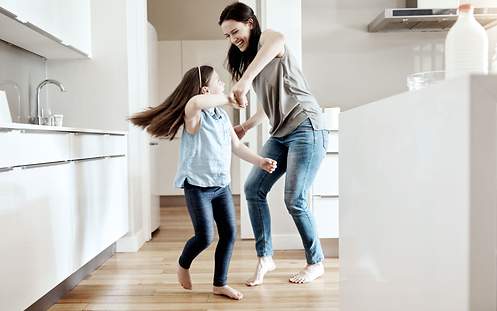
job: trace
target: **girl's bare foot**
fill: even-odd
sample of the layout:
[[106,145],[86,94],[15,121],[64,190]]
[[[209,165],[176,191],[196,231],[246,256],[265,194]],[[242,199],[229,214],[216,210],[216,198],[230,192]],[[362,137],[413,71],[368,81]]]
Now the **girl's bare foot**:
[[192,288],[192,286],[190,274],[188,269],[186,269],[182,268],[178,263],[177,270],[177,274],[178,280],[181,286],[185,289],[191,290]]
[[226,285],[224,286],[219,286],[221,287],[215,286],[213,286],[213,293],[217,295],[223,295],[229,298],[236,300],[240,300],[243,298],[243,294],[237,290]]
[[314,280],[318,278],[324,274],[324,266],[322,262],[320,262],[315,264],[309,265],[309,264],[302,270],[298,273],[292,276],[289,280],[290,282],[300,284],[312,282]]
[[248,286],[256,286],[262,284],[263,284],[263,280],[266,273],[272,271],[276,268],[276,266],[271,256],[266,256],[262,257],[258,257],[258,263],[253,277],[247,280],[245,284]]

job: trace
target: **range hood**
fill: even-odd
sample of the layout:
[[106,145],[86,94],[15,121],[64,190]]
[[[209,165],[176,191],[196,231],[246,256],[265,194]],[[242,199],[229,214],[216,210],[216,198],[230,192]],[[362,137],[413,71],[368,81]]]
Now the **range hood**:
[[[368,32],[400,32],[404,31],[433,32],[448,31],[457,19],[458,14],[456,8],[434,8],[418,7],[417,1],[406,0],[406,8],[394,8],[386,9],[377,16],[368,26]],[[474,16],[482,26],[486,28],[490,28],[497,25],[497,8],[482,8],[478,7],[474,9]]]

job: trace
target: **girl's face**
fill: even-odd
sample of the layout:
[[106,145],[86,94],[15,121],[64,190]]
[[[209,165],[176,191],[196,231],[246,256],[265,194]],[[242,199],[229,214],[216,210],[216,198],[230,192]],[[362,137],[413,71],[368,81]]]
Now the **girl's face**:
[[219,76],[216,71],[213,71],[212,75],[208,83],[208,93],[213,94],[223,94],[224,92],[225,83],[221,80],[220,80]]
[[226,20],[222,22],[221,27],[225,37],[227,39],[234,45],[243,53],[248,47],[250,35],[250,32],[253,27],[253,22],[251,18],[246,22],[240,22],[233,20]]

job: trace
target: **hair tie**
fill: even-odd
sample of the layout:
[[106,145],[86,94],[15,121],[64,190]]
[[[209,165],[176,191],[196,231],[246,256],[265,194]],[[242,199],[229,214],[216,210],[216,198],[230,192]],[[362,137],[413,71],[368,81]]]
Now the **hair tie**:
[[202,88],[202,84],[201,73],[200,66],[197,66],[198,70],[199,81],[199,85],[200,93]]

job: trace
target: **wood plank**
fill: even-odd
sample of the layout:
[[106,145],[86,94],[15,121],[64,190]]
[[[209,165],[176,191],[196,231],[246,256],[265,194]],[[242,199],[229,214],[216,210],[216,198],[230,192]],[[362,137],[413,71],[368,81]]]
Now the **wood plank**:
[[185,206],[161,208],[161,230],[136,253],[117,253],[52,307],[49,311],[72,310],[177,310],[200,311],[223,310],[290,310],[294,311],[339,310],[338,259],[327,258],[325,262],[326,274],[311,284],[292,284],[288,282],[289,276],[303,267],[305,263],[303,250],[277,251],[273,255],[278,268],[266,276],[264,285],[256,287],[246,287],[243,282],[253,273],[256,262],[253,240],[237,240],[230,268],[229,281],[230,285],[242,291],[246,297],[240,301],[235,301],[212,294],[212,283],[215,245],[216,241],[195,260],[191,268],[193,291],[184,290],[178,285],[175,272],[177,260],[186,240],[194,233]]

